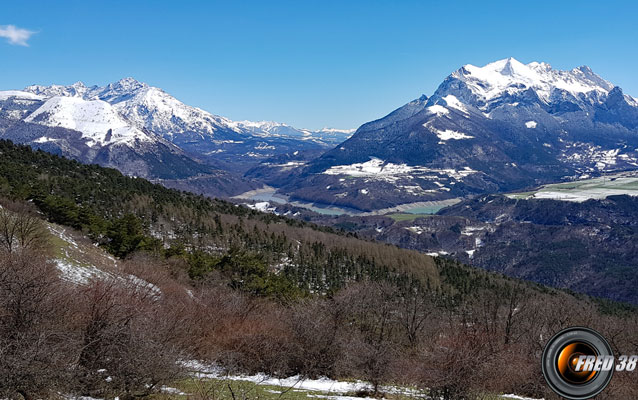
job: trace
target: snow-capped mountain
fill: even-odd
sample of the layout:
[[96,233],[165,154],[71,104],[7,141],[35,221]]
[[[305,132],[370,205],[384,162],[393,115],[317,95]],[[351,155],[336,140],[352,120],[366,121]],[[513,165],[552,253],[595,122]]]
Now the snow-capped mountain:
[[150,86],[130,78],[126,78],[102,87],[97,86],[87,87],[81,82],[68,86],[28,86],[25,91],[49,98],[53,96],[75,97],[87,100],[99,100],[109,103],[131,124],[139,129],[145,129],[172,142],[193,156],[216,165],[220,162],[232,164],[234,170],[250,167],[267,158],[300,150],[325,150],[348,138],[352,131],[331,130],[313,131],[295,128],[281,123],[265,121],[261,122],[241,121],[234,121],[185,104],[159,88]]
[[0,91],[0,138],[8,139],[53,153],[70,157],[85,163],[94,163],[118,169],[126,174],[153,179],[183,179],[195,176],[209,183],[206,194],[231,195],[253,188],[256,184],[202,163],[185,154],[179,147],[146,129],[134,125],[111,104],[96,97],[87,97],[90,90],[80,83],[67,87],[33,88],[29,91]]
[[[29,86],[22,91],[0,91],[0,137],[78,159],[83,162],[96,163],[117,168],[127,174],[164,180],[180,187],[175,180],[187,178],[191,181],[197,181],[197,191],[213,195],[216,190],[203,190],[204,183],[236,186],[231,192],[254,186],[241,181],[240,173],[266,159],[299,151],[315,156],[346,139],[353,132],[336,130],[309,131],[274,122],[236,122],[183,103],[159,88],[153,87],[131,78],[126,78],[104,86],[86,86],[81,81],[71,85]],[[231,171],[233,176],[223,173],[223,169]],[[214,174],[210,180],[207,174]]]
[[474,106],[484,112],[489,112],[500,105],[518,97],[525,99],[527,95],[536,95],[541,102],[548,104],[569,100],[582,107],[590,106],[598,103],[612,90],[614,86],[594,73],[589,67],[584,66],[568,71],[554,70],[549,64],[534,62],[525,65],[514,59],[510,58],[491,63],[483,67],[478,67],[471,65],[466,65],[450,75],[432,96],[435,101],[452,94],[462,103]]
[[229,124],[243,132],[247,132],[260,137],[279,137],[298,138],[304,140],[308,140],[329,145],[336,145],[348,139],[355,131],[354,129],[344,130],[345,129],[325,128],[314,131],[306,129],[298,129],[282,123],[271,121],[261,121],[257,122],[249,121],[240,121]]
[[362,125],[350,139],[303,167],[297,178],[283,187],[282,191],[297,198],[366,209],[382,208],[406,202],[436,200],[479,193],[512,190],[549,182],[623,169],[638,169],[638,101],[596,74],[586,66],[567,71],[554,70],[549,64],[533,62],[527,65],[510,57],[481,67],[466,65],[449,75],[430,97],[422,96],[381,119]]

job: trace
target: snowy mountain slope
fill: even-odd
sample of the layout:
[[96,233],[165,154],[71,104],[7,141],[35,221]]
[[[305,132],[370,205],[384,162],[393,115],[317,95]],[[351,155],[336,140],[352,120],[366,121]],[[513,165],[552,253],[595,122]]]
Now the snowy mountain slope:
[[114,143],[132,145],[141,142],[152,142],[156,140],[155,136],[139,129],[129,123],[108,103],[101,100],[88,101],[74,97],[63,97],[57,96],[49,99],[40,107],[23,120],[28,123],[35,123],[52,127],[60,127],[81,132],[81,137],[86,140],[87,146],[92,147],[97,145],[102,146]]
[[[545,63],[523,64],[511,58],[479,67],[467,65],[449,75],[430,98],[422,97],[398,109],[382,119],[362,125],[350,139],[303,167],[281,191],[295,198],[370,210],[408,202],[435,200],[481,193],[517,189],[579,176],[626,169],[638,169],[638,102],[584,66],[568,71],[555,70]],[[370,164],[384,172],[364,175],[358,174],[359,166]],[[459,176],[460,172],[469,170],[474,173]]]
[[325,150],[346,139],[353,132],[328,129],[314,132],[309,130],[294,128],[285,124],[267,121],[258,122],[244,121],[237,122],[205,111],[199,108],[186,105],[161,89],[137,81],[131,78],[126,78],[102,87],[95,86],[87,87],[80,82],[69,86],[28,86],[25,91],[45,97],[58,96],[78,97],[87,100],[101,100],[109,103],[133,125],[139,129],[146,129],[174,143],[191,155],[214,164],[225,163],[235,169],[245,169],[267,158],[300,150]]

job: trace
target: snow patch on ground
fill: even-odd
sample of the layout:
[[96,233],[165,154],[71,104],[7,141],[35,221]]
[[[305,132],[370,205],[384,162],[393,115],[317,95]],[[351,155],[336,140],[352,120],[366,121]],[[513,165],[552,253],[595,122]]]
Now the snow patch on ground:
[[[276,386],[288,390],[304,390],[318,393],[311,393],[306,396],[311,397],[340,400],[374,400],[373,398],[367,397],[359,397],[345,396],[345,394],[367,391],[372,391],[373,387],[371,383],[359,380],[353,381],[338,381],[324,377],[320,377],[316,379],[311,379],[298,375],[286,378],[276,378],[264,374],[248,375],[228,375],[219,367],[205,365],[197,361],[190,361],[182,363],[186,369],[194,376],[198,378],[223,379],[237,381],[246,381],[259,385]],[[417,397],[424,396],[424,392],[416,389],[394,386],[389,386],[385,385],[380,387],[381,392],[397,395],[405,395]]]
[[87,285],[96,280],[110,281],[114,280],[125,285],[133,285],[135,290],[148,291],[155,296],[161,296],[161,289],[155,285],[149,282],[132,275],[127,274],[123,275],[119,275],[111,272],[107,272],[99,269],[94,266],[83,266],[75,264],[66,260],[56,259],[55,262],[63,280],[79,285]]
[[466,236],[470,236],[485,229],[484,227],[476,226],[478,227],[471,226],[467,226],[462,230],[461,234]]
[[193,376],[200,378],[223,379],[242,381],[246,381],[261,385],[277,386],[330,393],[340,394],[365,390],[369,390],[373,387],[370,383],[359,381],[346,382],[333,380],[325,377],[321,377],[317,379],[309,379],[298,375],[286,378],[276,378],[264,374],[248,375],[228,375],[219,367],[205,365],[197,361],[189,361],[184,363],[185,368],[190,371]]
[[100,270],[93,266],[86,266],[88,267],[79,266],[65,260],[57,259],[55,261],[57,267],[61,274],[62,279],[75,284],[85,285],[94,280],[110,278],[110,275]]
[[537,122],[535,121],[527,121],[526,123],[525,121],[525,126],[528,128],[532,129],[537,127]]

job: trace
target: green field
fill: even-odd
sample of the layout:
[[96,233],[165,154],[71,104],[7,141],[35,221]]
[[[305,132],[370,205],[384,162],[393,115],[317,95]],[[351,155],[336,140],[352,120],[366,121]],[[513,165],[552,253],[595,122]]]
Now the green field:
[[386,216],[391,218],[395,221],[397,222],[404,221],[411,221],[420,218],[433,217],[433,215],[431,214],[422,214],[402,213],[395,213],[391,214],[387,214]]
[[[355,397],[368,398],[372,397],[373,393],[362,392],[340,393],[293,388],[282,386],[264,385],[249,381],[229,379],[206,378],[202,379],[192,378],[178,382],[170,389],[165,389],[163,393],[154,395],[153,399],[186,399],[227,400],[249,399],[272,400],[290,400],[331,399],[350,398]],[[397,393],[383,393],[383,398],[390,400],[404,400],[423,399],[427,398],[426,393],[416,393],[409,395]]]

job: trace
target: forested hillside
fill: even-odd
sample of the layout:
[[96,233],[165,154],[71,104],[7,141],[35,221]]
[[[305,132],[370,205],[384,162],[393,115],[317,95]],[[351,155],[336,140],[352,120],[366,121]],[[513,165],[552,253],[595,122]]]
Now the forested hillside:
[[432,259],[416,252],[402,251],[395,247],[358,240],[351,235],[338,234],[328,228],[311,225],[288,218],[259,212],[227,202],[165,188],[142,179],[127,177],[115,170],[83,164],[5,141],[0,141],[0,194],[14,200],[32,201],[48,220],[80,230],[115,256],[122,258],[137,251],[143,251],[167,258],[180,258],[186,261],[191,278],[203,278],[215,271],[231,276],[236,284],[251,292],[260,294],[294,296],[312,292],[328,293],[343,287],[347,281],[368,278],[399,282],[403,285],[439,286],[438,273]]
[[[134,399],[154,395],[167,385],[191,387],[194,379],[184,368],[184,361],[197,359],[230,373],[264,373],[275,376],[328,377],[340,379],[362,379],[371,383],[370,391],[356,395],[382,396],[386,384],[416,387],[432,398],[467,399],[507,392],[552,399],[542,378],[539,359],[546,339],[565,326],[586,325],[602,330],[619,352],[630,354],[638,350],[630,334],[637,328],[634,309],[514,280],[448,260],[359,239],[353,235],[150,184],[145,180],[126,177],[114,170],[82,164],[4,141],[0,143],[0,375],[0,397],[27,399],[56,397],[59,393],[106,398]],[[46,243],[60,243],[60,235],[51,224],[64,226],[77,240],[64,239],[77,252],[108,251],[115,266],[88,265],[96,274],[88,280],[63,280],[60,255]],[[629,376],[616,378],[607,393],[613,398],[632,398],[638,389]],[[214,399],[214,394],[208,393],[197,398]]]

